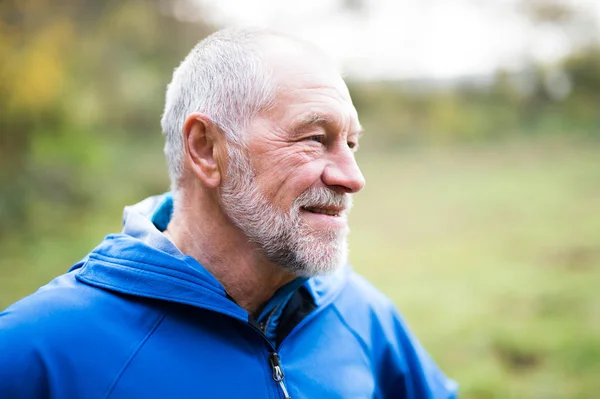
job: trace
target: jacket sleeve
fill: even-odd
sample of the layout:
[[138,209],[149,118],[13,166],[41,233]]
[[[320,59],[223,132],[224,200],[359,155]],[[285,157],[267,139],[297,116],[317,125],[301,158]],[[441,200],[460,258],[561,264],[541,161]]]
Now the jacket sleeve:
[[36,335],[34,323],[21,320],[10,308],[0,314],[0,398],[23,399],[48,397],[48,387],[45,366],[39,352],[36,348]]
[[392,303],[388,302],[384,314],[378,313],[376,330],[380,332],[374,336],[379,354],[376,358],[376,364],[380,397],[386,399],[399,398],[422,399],[449,399],[458,397],[458,388],[457,383],[445,376],[409,329],[402,317]]

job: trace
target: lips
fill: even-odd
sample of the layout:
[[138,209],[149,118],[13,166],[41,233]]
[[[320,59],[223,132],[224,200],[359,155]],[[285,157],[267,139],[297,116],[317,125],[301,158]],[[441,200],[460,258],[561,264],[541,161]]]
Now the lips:
[[344,209],[339,208],[319,207],[302,207],[302,209],[312,213],[323,214],[331,216],[340,216]]

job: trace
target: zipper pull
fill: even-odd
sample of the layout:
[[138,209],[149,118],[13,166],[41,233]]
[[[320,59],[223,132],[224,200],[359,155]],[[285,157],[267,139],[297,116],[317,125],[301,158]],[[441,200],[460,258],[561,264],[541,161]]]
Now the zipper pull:
[[284,377],[284,374],[281,367],[279,356],[276,352],[272,352],[269,357],[269,362],[272,369],[272,377],[274,381],[278,383],[280,387],[283,392],[285,399],[291,399],[283,381]]

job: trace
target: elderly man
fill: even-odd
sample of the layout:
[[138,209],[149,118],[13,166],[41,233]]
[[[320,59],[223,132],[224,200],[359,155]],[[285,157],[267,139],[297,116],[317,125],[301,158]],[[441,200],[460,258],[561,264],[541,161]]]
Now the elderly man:
[[229,28],[214,34],[199,43],[176,70],[168,88],[162,125],[173,194],[150,198],[125,210],[123,233],[109,236],[71,270],[0,314],[0,398],[448,398],[456,396],[456,384],[444,376],[409,331],[389,300],[345,265],[347,252],[347,218],[352,195],[363,188],[364,180],[354,158],[361,129],[346,86],[325,55],[308,44],[272,31]]

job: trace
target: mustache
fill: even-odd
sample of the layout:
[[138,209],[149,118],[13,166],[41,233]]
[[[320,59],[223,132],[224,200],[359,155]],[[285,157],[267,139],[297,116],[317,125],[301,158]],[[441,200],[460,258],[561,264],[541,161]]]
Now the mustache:
[[347,212],[352,206],[352,195],[344,193],[339,193],[327,188],[322,188],[312,187],[303,192],[301,195],[297,197],[294,203],[297,207],[331,207],[342,208]]

